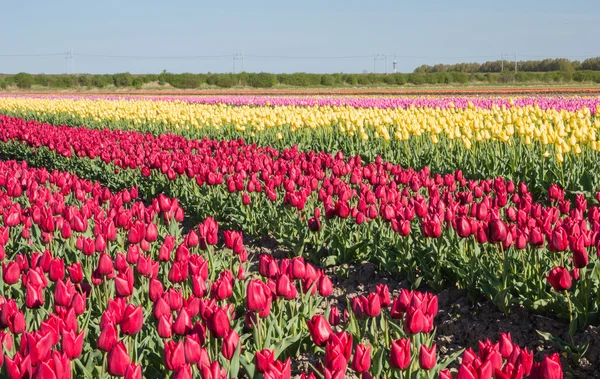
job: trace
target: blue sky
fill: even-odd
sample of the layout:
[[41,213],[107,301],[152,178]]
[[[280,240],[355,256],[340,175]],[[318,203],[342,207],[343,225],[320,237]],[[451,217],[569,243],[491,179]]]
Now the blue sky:
[[[388,54],[388,71],[392,70],[393,54],[403,58],[397,58],[399,72],[410,72],[420,64],[449,63],[498,59],[501,53],[518,53],[521,59],[537,59],[541,57],[566,57],[577,59],[599,55],[600,11],[596,0],[498,1],[445,0],[397,1],[320,0],[286,1],[259,0],[251,1],[134,0],[74,1],[23,0],[3,3],[2,31],[0,35],[0,72],[65,73],[64,51],[74,49],[75,61],[68,61],[69,72],[104,73],[124,72],[141,73],[157,73],[165,69],[170,72],[232,72],[232,53],[245,52],[244,69],[251,72],[352,72],[373,71],[373,53]],[[89,57],[79,54],[150,57],[228,56],[216,59],[149,59]],[[352,59],[266,59],[265,57],[367,57]],[[9,57],[5,55],[54,54],[61,55],[37,57]],[[376,72],[385,72],[384,60],[377,60]],[[241,61],[236,61],[237,70],[241,70]]]

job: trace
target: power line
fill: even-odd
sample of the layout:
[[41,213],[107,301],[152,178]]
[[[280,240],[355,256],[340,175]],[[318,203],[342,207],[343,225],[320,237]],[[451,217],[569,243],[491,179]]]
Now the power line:
[[231,55],[216,55],[208,56],[210,55],[202,56],[140,56],[118,55],[92,54],[78,53],[74,55],[79,57],[98,58],[124,59],[157,60],[163,59],[170,60],[191,60],[214,59],[231,58]]
[[317,60],[344,60],[349,59],[347,60],[358,59],[369,59],[373,57],[371,55],[359,56],[267,56],[247,54],[244,56],[249,59],[269,59],[280,60],[291,59],[296,60],[300,59]]
[[48,54],[0,54],[0,58],[11,58],[30,57],[41,57],[60,56],[64,56],[64,53],[50,53]]

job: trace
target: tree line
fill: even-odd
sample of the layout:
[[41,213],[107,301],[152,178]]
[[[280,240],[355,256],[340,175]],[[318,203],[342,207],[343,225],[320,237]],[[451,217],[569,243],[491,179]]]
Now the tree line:
[[297,73],[289,74],[254,73],[218,73],[196,74],[189,73],[177,74],[168,73],[136,75],[128,73],[93,75],[89,74],[67,75],[54,75],[21,73],[14,75],[0,76],[0,88],[5,89],[16,86],[20,89],[43,88],[51,89],[116,88],[140,88],[149,83],[162,86],[168,85],[180,89],[192,89],[213,86],[224,88],[239,87],[265,88],[286,86],[291,87],[385,86],[456,84],[481,83],[496,84],[525,83],[541,83],[545,84],[582,82],[591,83],[600,83],[600,66],[590,66],[590,69],[542,71],[538,72],[525,70],[497,72],[433,71],[422,70],[414,73],[372,74],[344,74],[340,73],[328,74]]
[[[517,61],[517,71],[528,72],[546,72],[559,71],[563,72],[586,71],[600,71],[600,57],[589,58],[583,61],[571,60],[564,58],[536,60]],[[508,58],[504,60],[489,61],[482,63],[467,63],[449,64],[423,65],[418,67],[413,71],[416,73],[431,73],[452,72],[475,73],[509,72],[515,69],[514,61]]]

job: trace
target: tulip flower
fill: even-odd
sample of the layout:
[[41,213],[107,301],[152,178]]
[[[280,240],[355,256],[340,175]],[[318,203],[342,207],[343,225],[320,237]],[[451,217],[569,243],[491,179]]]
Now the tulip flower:
[[61,348],[63,353],[70,359],[75,359],[79,357],[82,353],[83,345],[84,331],[82,330],[78,335],[73,332],[69,332],[62,330],[62,341]]
[[562,367],[560,363],[560,357],[556,352],[550,356],[545,356],[540,366],[539,371],[539,375],[538,373],[540,379],[559,379],[563,378],[563,374]]
[[19,281],[21,270],[18,264],[14,261],[11,261],[7,264],[2,263],[3,275],[3,279],[5,283],[11,285],[16,283]]
[[126,346],[121,342],[117,342],[111,349],[108,353],[107,359],[108,371],[109,374],[115,376],[124,376],[127,371],[127,369],[131,362],[131,359],[127,351]]
[[382,307],[389,307],[391,304],[391,300],[388,286],[384,284],[381,284],[376,286],[376,292],[379,297],[380,303]]
[[321,346],[325,344],[333,332],[330,326],[325,318],[321,315],[314,315],[311,319],[306,321],[308,329],[315,344]]
[[125,377],[125,379],[142,379],[142,368],[140,364],[136,364],[132,363],[127,367],[124,377]]
[[221,278],[211,284],[211,296],[217,300],[223,300],[228,298],[232,296],[233,292],[232,283],[230,280],[224,280],[224,278]]
[[208,320],[207,326],[211,333],[215,338],[222,338],[228,335],[231,328],[230,320],[227,314],[223,309],[218,307],[212,314]]
[[55,288],[54,295],[54,299],[56,304],[62,306],[69,306],[75,293],[75,289],[73,285],[72,285],[68,279],[66,283],[59,279],[56,283]]
[[570,274],[568,270],[563,267],[558,266],[551,270],[546,278],[553,288],[558,291],[562,291],[567,290],[571,288],[572,282]]
[[266,284],[259,280],[253,280],[248,283],[246,294],[247,294],[246,301],[246,306],[249,311],[254,312],[260,312],[265,310],[269,304],[269,300],[271,295],[271,291]]
[[235,353],[240,341],[240,338],[236,331],[232,329],[227,336],[223,339],[222,350],[223,355],[226,359],[231,360]]
[[142,306],[135,306],[129,303],[125,308],[124,312],[123,319],[120,324],[122,334],[133,335],[138,333],[142,329],[144,320],[144,314]]
[[110,323],[101,328],[100,335],[96,343],[96,347],[99,349],[107,352],[111,350],[113,346],[117,343],[118,337],[117,331],[114,324]]
[[391,352],[390,359],[390,365],[394,368],[402,370],[406,369],[410,364],[411,360],[410,345],[410,340],[403,338],[392,342]]
[[369,317],[374,317],[378,316],[381,312],[381,305],[380,296],[376,293],[370,293],[367,298],[363,297],[361,298],[363,301],[363,307],[365,314]]
[[173,332],[179,335],[185,335],[192,327],[192,321],[189,313],[186,308],[182,308],[176,318],[174,324],[173,322],[172,328]]
[[370,368],[371,364],[371,346],[365,346],[361,344],[357,344],[355,349],[353,358],[352,363],[352,369],[359,373],[367,372]]
[[323,274],[324,275],[321,275],[318,281],[317,287],[318,291],[321,296],[326,297],[330,296],[333,292],[333,285],[331,280],[328,276]]
[[328,321],[331,326],[336,326],[340,324],[341,320],[341,316],[338,308],[336,307],[332,307],[330,310]]
[[172,340],[164,342],[164,348],[165,364],[169,370],[173,371],[182,366],[186,363],[186,358],[184,344],[183,342],[176,342]]
[[435,344],[430,347],[432,348],[427,348],[426,345],[421,345],[419,352],[419,366],[424,370],[431,370],[437,363],[436,348]]
[[262,373],[266,372],[274,361],[274,352],[268,349],[264,349],[255,353],[255,362],[256,368],[258,372]]

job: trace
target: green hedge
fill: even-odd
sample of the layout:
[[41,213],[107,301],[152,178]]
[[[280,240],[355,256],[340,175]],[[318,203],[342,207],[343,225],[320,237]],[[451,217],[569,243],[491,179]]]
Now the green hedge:
[[[296,87],[367,86],[381,86],[426,85],[479,83],[502,84],[516,83],[521,84],[533,83],[546,84],[569,83],[600,83],[600,70],[555,71],[539,72],[521,71],[517,73],[506,71],[502,72],[428,72],[380,74],[369,73],[361,74],[317,74],[309,73],[275,74],[263,72],[259,73],[216,73],[196,74],[190,73],[174,74],[163,71],[160,75],[153,74],[135,75],[128,73],[121,73],[106,75],[81,74],[77,75],[55,75],[41,74],[33,75],[26,73],[5,76],[0,82],[0,86],[16,86],[22,89],[30,89],[33,85],[61,89],[89,87],[100,88],[111,86],[121,88],[130,87],[141,88],[145,83],[158,82],[161,86],[166,84],[179,89],[193,89],[208,85],[229,88],[239,86],[247,86],[257,88],[269,88],[280,85]],[[582,67],[596,67],[590,64]]]

